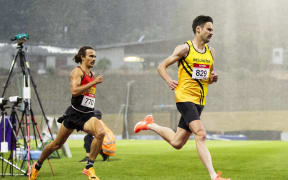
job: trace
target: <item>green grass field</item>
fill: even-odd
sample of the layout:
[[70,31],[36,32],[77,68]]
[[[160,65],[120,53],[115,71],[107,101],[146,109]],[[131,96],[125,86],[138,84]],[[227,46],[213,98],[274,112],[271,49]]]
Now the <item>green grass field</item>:
[[[204,168],[197,155],[194,141],[190,140],[181,150],[175,150],[164,141],[158,140],[153,141],[135,140],[122,140],[117,142],[117,155],[111,158],[109,162],[103,162],[100,155],[94,165],[97,174],[101,180],[210,180],[208,174]],[[288,142],[272,141],[207,141],[212,156],[215,169],[223,171],[223,177],[229,177],[233,180],[288,180]],[[84,168],[85,164],[77,162],[84,157],[83,141],[78,140],[69,141],[69,145],[73,155],[73,158],[52,159],[51,162],[57,176],[53,176],[46,160],[43,166],[37,180],[88,180],[86,176],[81,174],[82,169]],[[25,176],[20,176],[14,177],[6,176],[4,180],[20,180],[29,179]]]

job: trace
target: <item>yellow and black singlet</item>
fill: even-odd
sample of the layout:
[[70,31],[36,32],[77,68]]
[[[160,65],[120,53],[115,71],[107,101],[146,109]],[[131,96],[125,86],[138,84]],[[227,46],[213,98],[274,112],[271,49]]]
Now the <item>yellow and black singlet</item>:
[[178,85],[175,90],[175,98],[176,102],[192,102],[196,104],[203,105],[204,107],[206,97],[209,79],[210,78],[211,68],[214,62],[213,57],[209,48],[207,44],[205,44],[205,52],[201,53],[196,50],[193,45],[191,39],[186,42],[189,46],[189,52],[187,56],[182,58],[178,63]]

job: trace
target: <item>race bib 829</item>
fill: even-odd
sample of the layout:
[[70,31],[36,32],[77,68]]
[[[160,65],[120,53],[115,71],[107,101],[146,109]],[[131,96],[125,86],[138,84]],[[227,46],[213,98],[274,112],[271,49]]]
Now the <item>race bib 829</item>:
[[202,64],[195,64],[193,65],[193,69],[192,78],[195,79],[208,79],[209,75],[209,71],[210,65]]

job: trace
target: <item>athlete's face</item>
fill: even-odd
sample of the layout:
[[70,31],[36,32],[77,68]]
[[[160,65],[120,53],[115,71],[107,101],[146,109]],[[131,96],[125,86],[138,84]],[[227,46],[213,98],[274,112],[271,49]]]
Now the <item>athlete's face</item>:
[[210,22],[209,22],[205,23],[205,24],[201,26],[197,26],[199,27],[198,30],[200,38],[205,42],[203,43],[207,43],[211,41],[210,40],[212,37],[214,33],[213,28],[213,24]]
[[89,68],[93,68],[94,65],[96,60],[96,54],[95,50],[91,49],[87,49],[86,52],[86,56],[84,57],[82,57],[82,63],[83,63]]

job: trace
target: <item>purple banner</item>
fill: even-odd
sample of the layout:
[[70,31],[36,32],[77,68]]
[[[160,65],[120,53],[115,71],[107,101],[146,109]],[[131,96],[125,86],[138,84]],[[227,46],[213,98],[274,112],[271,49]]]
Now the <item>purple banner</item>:
[[[13,133],[11,125],[16,127],[16,122],[12,122],[10,118],[10,116],[6,116],[4,117],[5,121],[5,141],[8,142],[8,147],[9,151],[13,148],[14,151],[16,148],[16,140]],[[3,136],[4,131],[3,120],[1,116],[0,118],[1,121],[0,126],[0,141],[2,142],[4,137]],[[12,143],[13,141],[13,146],[11,149]],[[0,143],[0,147],[1,149],[1,145]]]

